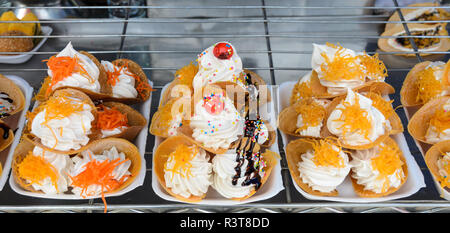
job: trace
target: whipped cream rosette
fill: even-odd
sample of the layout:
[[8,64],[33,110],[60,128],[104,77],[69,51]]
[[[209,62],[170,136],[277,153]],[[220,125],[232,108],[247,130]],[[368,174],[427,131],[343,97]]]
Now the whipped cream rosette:
[[117,137],[126,139],[130,141],[134,140],[139,133],[145,126],[148,123],[144,116],[137,111],[131,107],[125,104],[117,102],[104,102],[101,104],[97,105],[97,115],[96,128],[101,131],[102,138],[109,137]]
[[101,63],[105,70],[107,77],[107,85],[109,85],[112,91],[111,97],[104,98],[107,100],[121,102],[129,104],[141,102],[146,101],[150,96],[153,90],[148,82],[147,76],[140,66],[135,62],[131,60],[127,59],[118,59],[111,62],[102,60]]
[[298,137],[309,137],[320,138],[324,137],[326,124],[327,110],[328,106],[330,106],[331,101],[327,99],[319,99],[309,97],[311,98],[304,98],[290,106],[286,108],[279,114],[278,119],[278,126],[281,131],[286,134]]
[[380,142],[389,135],[390,129],[388,123],[388,119],[384,116],[382,112],[375,107],[372,100],[349,89],[345,97],[335,98],[330,104],[329,110],[332,110],[327,115],[328,117],[326,121],[327,131],[338,138],[343,147],[351,149],[367,149],[372,147]]
[[360,197],[370,197],[368,198],[386,196],[395,192],[400,189],[407,179],[408,175],[408,170],[406,162],[402,152],[395,141],[388,136],[384,141],[370,149],[354,151],[351,155],[351,160],[350,164],[352,168],[351,177],[354,190]]
[[111,87],[107,85],[107,76],[105,70],[98,60],[92,55],[84,51],[79,52],[75,50],[70,41],[63,50],[57,54],[44,61],[46,62],[48,69],[48,76],[45,78],[41,88],[35,98],[40,101],[44,101],[56,90],[62,88],[70,88],[77,89],[84,92],[94,99],[101,99],[110,96],[112,92]]
[[[442,8],[428,8],[434,6],[439,7],[439,3],[434,3],[428,2],[430,3],[417,3],[408,5],[408,7],[425,7],[423,8],[413,9],[409,9],[401,8],[400,11],[401,11],[405,21],[437,21],[448,20],[450,14],[446,10]],[[397,11],[393,11],[395,12],[389,17],[388,21],[401,21]],[[385,30],[386,31],[398,26],[402,26],[402,24],[397,23],[386,23]],[[423,23],[427,25],[437,24],[431,22],[429,23]]]
[[450,141],[446,140],[435,144],[426,152],[425,157],[425,161],[428,168],[441,188],[447,190],[447,192],[450,187]]
[[442,96],[429,101],[418,110],[411,118],[408,124],[408,130],[411,135],[417,140],[429,144],[435,144],[441,141],[448,140],[450,139],[450,96]]
[[426,61],[417,64],[409,71],[403,83],[400,93],[402,105],[406,107],[420,106],[426,103],[432,99],[441,96],[450,95],[450,78],[449,74],[450,66],[450,60],[446,63],[439,61],[436,62]]
[[415,37],[413,39],[421,56],[428,56],[433,54],[428,52],[447,52],[450,48],[450,38],[438,38],[444,36],[448,36],[448,32],[446,28],[447,23],[428,24],[418,23],[408,23],[409,33],[407,33],[402,25],[398,25],[386,31],[381,34],[382,37],[378,39],[378,47],[385,52],[412,52],[410,53],[400,53],[394,55],[400,55],[406,57],[410,57],[415,56],[414,49],[410,42],[410,38],[404,37],[409,35],[414,36],[423,36],[426,38]]
[[253,137],[243,137],[239,142],[235,150],[230,150],[224,153],[216,154],[212,159],[212,163],[214,174],[212,187],[225,198],[241,201],[250,197],[256,193],[264,184],[270,175],[272,168],[276,165],[278,156],[276,153],[269,150],[262,152],[260,146]]
[[69,179],[67,175],[70,170],[73,166],[73,163],[69,155],[65,154],[59,154],[48,151],[31,143],[30,141],[22,139],[15,150],[12,165],[12,174],[17,184],[24,189],[28,191],[49,194],[58,194],[67,192],[69,189]]
[[5,75],[0,74],[0,84],[1,82],[0,89],[0,119],[13,115],[23,110],[25,103],[25,97],[23,93],[19,87],[11,80],[4,76]]
[[291,175],[298,186],[304,191],[313,195],[324,196],[337,196],[338,194],[336,187],[342,183],[349,173],[351,168],[349,162],[349,158],[346,151],[338,144],[334,141],[328,138],[329,139],[299,139],[289,142],[286,148],[286,156],[288,165]]
[[364,53],[360,54],[339,45],[335,45],[328,43],[324,45],[313,44],[314,47],[311,61],[312,71],[308,73],[299,80],[294,87],[290,102],[293,104],[303,98],[311,97],[322,98],[333,98],[345,94],[347,89],[357,90],[375,85],[383,87],[383,94],[390,94],[394,93],[393,87],[383,81],[387,76],[387,70],[383,62],[378,59],[378,55],[371,56]]
[[172,136],[163,141],[158,147],[153,158],[155,173],[160,184],[170,195],[180,200],[188,202],[199,202],[205,197],[209,187],[213,183],[212,166],[208,153],[200,147],[193,143],[186,136]]
[[236,143],[243,133],[243,127],[244,119],[236,108],[233,101],[227,97],[224,90],[216,86],[205,86],[201,100],[194,100],[193,113],[188,124],[183,125],[177,129],[177,133],[182,134],[186,136],[199,146],[206,150],[215,154],[225,153],[229,149],[235,147]]
[[97,116],[97,111],[95,106],[91,99],[85,94],[78,90],[68,88],[55,91],[51,97],[46,101],[41,103],[32,112],[27,115],[28,121],[28,126],[25,131],[25,138],[33,142],[35,145],[57,153],[69,154],[73,154],[83,150],[89,143],[98,138],[99,134],[95,128]]

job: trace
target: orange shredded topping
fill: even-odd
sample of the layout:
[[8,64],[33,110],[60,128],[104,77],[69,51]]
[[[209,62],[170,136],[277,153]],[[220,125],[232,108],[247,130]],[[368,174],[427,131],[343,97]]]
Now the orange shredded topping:
[[313,96],[312,88],[310,87],[310,83],[308,82],[297,82],[294,87],[292,93],[291,99],[290,100],[290,104],[292,105],[299,101],[301,99],[311,97]]
[[421,103],[425,103],[437,96],[442,92],[443,88],[443,83],[435,78],[434,73],[435,70],[433,66],[423,70],[417,73],[417,80],[416,84],[418,88],[418,93],[416,98],[416,102],[417,101]]
[[333,142],[331,139],[326,138],[322,140],[303,140],[310,143],[311,143],[314,151],[314,155],[313,162],[318,166],[330,166],[338,168],[342,168],[345,167],[344,160],[340,154],[342,151],[342,147]]
[[341,80],[351,80],[358,79],[365,82],[365,77],[360,64],[359,64],[357,56],[344,55],[344,48],[339,45],[333,45],[327,42],[327,46],[332,47],[338,49],[332,59],[328,57],[328,55],[324,52],[320,55],[324,58],[325,62],[321,64],[320,68],[323,73],[323,78],[328,81],[335,82]]
[[[439,178],[438,176],[438,181],[439,181],[442,188],[449,187],[450,187],[450,176],[440,176]],[[440,160],[444,160],[442,166],[443,164],[443,168],[447,174],[450,174],[450,164],[448,159],[446,159],[446,154],[441,152],[442,155]]]
[[128,62],[125,62],[123,65],[119,66],[114,65],[114,71],[107,71],[107,74],[108,78],[107,83],[111,85],[111,86],[115,86],[116,84],[119,80],[119,76],[122,72],[126,75],[130,76],[134,78],[136,82],[135,84],[135,88],[139,94],[142,99],[145,99],[148,91],[150,92],[155,90],[150,86],[150,85],[147,80],[142,80],[140,76],[130,71],[129,67],[128,66]]
[[177,79],[178,84],[192,86],[192,83],[195,76],[198,72],[199,67],[191,62],[189,65],[185,66],[180,69],[176,71],[175,76],[176,81]]
[[101,195],[105,206],[104,213],[107,209],[104,193],[106,192],[110,192],[120,187],[130,175],[124,175],[119,181],[114,178],[113,172],[115,168],[123,163],[127,162],[130,159],[126,159],[121,162],[119,158],[112,160],[105,160],[101,162],[92,158],[92,154],[88,153],[91,159],[92,160],[84,165],[85,170],[75,176],[68,176],[72,181],[72,186],[82,188],[80,195],[84,198],[95,195],[94,193],[88,193],[87,190],[89,186],[93,185],[97,185],[101,186]]
[[[164,168],[165,172],[170,172],[179,174],[183,177],[190,178],[188,177],[192,176],[191,171],[192,166],[191,161],[195,156],[198,152],[198,148],[194,146],[189,147],[183,144],[179,144],[176,148],[171,154],[170,152],[169,158],[167,162],[173,161],[175,162],[172,168],[170,169],[166,167]],[[175,176],[172,176],[172,180],[173,178]]]
[[367,77],[368,76],[370,76],[380,78],[384,78],[388,76],[387,69],[384,63],[380,60],[379,59],[378,53],[372,56],[368,55],[364,52],[364,54],[362,55],[358,55],[359,58],[362,66],[365,67]]
[[[79,113],[84,110],[84,101],[77,99],[72,98],[66,95],[67,94],[63,94],[57,97],[52,97],[50,98],[40,106],[40,109],[45,109],[46,111],[44,117],[44,122],[41,123],[50,129],[56,141],[54,148],[58,143],[56,134],[48,124],[52,120],[56,119],[59,120],[70,116],[70,115]],[[62,128],[60,133],[62,136]],[[31,118],[33,114],[30,114]],[[82,130],[86,131],[85,129]]]
[[368,92],[366,95],[366,97],[370,98],[372,101],[372,105],[376,108],[384,115],[386,119],[389,119],[395,112],[391,104],[395,100],[388,101],[383,98],[380,94],[373,92]]
[[79,62],[79,58],[75,55],[74,57],[64,56],[59,57],[53,56],[48,59],[43,61],[47,63],[48,68],[52,71],[52,77],[50,85],[46,91],[46,96],[49,96],[53,88],[56,84],[72,74],[73,73],[80,73],[84,77],[88,79],[90,83],[94,83],[96,81],[91,77],[90,77],[88,73],[85,69]]
[[[389,189],[390,183],[388,177],[396,172],[397,170],[402,168],[403,163],[400,158],[400,150],[396,144],[387,144],[383,143],[379,145],[379,155],[372,158],[371,164],[374,170],[376,170],[380,173],[377,179],[383,179],[384,181],[382,190],[385,191]],[[402,179],[401,173],[397,173],[397,178]]]
[[430,121],[430,125],[435,126],[437,131],[437,132],[441,133],[447,129],[449,129],[450,127],[450,111],[446,111],[443,107],[439,109],[435,112],[435,114],[431,117]]
[[302,126],[295,131],[295,133],[297,133],[308,128],[309,127],[314,127],[319,125],[323,120],[325,118],[326,112],[325,108],[312,99],[305,99],[300,101],[298,105],[297,104],[295,108],[296,112],[302,116],[303,124]]
[[120,127],[124,126],[128,126],[128,120],[127,115],[122,113],[115,108],[117,107],[109,108],[103,105],[99,105],[101,106],[98,106],[99,111],[97,112],[98,114],[97,127],[98,129],[107,130],[111,130]]
[[360,107],[359,100],[359,96],[355,93],[355,104],[350,104],[349,102],[343,101],[341,102],[343,107],[337,109],[341,110],[341,114],[339,118],[333,121],[338,121],[343,122],[341,126],[337,129],[342,129],[343,133],[343,137],[345,138],[347,133],[351,133],[353,132],[360,131],[364,136],[368,140],[369,140],[368,136],[371,131],[371,123],[368,117],[368,112]]
[[42,185],[42,181],[48,177],[50,178],[53,185],[55,186],[56,190],[58,190],[57,179],[58,181],[58,172],[54,166],[44,159],[43,155],[33,155],[31,150],[28,155],[18,164],[18,177],[22,179],[28,180],[30,182],[27,186],[34,184]]

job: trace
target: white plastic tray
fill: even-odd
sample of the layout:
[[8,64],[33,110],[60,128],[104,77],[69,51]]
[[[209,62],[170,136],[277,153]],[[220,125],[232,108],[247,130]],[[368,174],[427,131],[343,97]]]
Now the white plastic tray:
[[[146,146],[148,131],[149,118],[150,114],[151,106],[151,100],[152,96],[150,94],[150,98],[146,101],[142,103],[136,105],[138,111],[144,116],[147,121],[147,125],[143,128],[134,141],[134,143],[137,147],[140,153],[142,162],[140,170],[138,176],[135,181],[125,188],[115,193],[105,194],[105,197],[118,196],[122,195],[142,185],[144,181],[146,172],[146,162],[144,157]],[[80,200],[85,198],[77,196],[73,194],[52,194],[36,193],[25,190],[20,187],[15,181],[13,175],[11,175],[9,181],[11,188],[16,192],[22,195],[34,197],[53,199],[67,199]],[[99,196],[91,196],[85,199],[101,198],[100,194]],[[33,108],[38,106],[38,101],[36,101]],[[153,86],[153,82],[149,81],[149,85]]]
[[8,178],[9,173],[11,168],[11,164],[14,151],[20,140],[23,128],[25,124],[26,117],[26,113],[29,108],[32,97],[33,92],[33,88],[26,81],[20,77],[13,75],[4,75],[10,79],[20,88],[24,95],[25,99],[24,110],[13,115],[4,120],[13,130],[17,129],[14,135],[14,139],[10,146],[1,152],[0,153],[0,157],[6,156],[6,160],[3,164],[3,170],[1,174],[0,181],[0,191],[2,190]]
[[[209,205],[220,205],[224,206],[235,205],[259,201],[265,200],[270,198],[276,195],[284,189],[281,173],[281,167],[280,160],[272,171],[266,183],[251,197],[247,199],[240,201],[231,200],[226,198],[222,196],[216,191],[211,187],[209,187],[206,197],[202,201],[192,204]],[[156,176],[153,162],[152,177],[152,187],[155,193],[162,198],[169,201],[180,202],[184,202],[175,198],[166,192],[164,188],[160,184]],[[276,129],[276,115],[274,107],[274,103],[273,92],[271,88],[272,100],[268,105],[270,115],[269,116],[262,114],[265,112],[261,110],[261,116],[263,119],[267,119],[274,129]],[[163,140],[163,138],[155,136],[155,145],[153,149],[153,156],[156,150],[159,145]],[[279,151],[277,141],[268,149],[279,154]],[[170,83],[164,86],[161,92],[161,97],[165,90]],[[159,103],[162,101],[160,99]]]
[[[305,197],[312,200],[321,200],[345,202],[356,202],[363,203],[387,201],[407,197],[415,193],[421,188],[425,187],[424,177],[414,158],[411,154],[403,133],[391,136],[397,142],[405,157],[408,168],[408,178],[401,188],[393,194],[384,197],[374,198],[363,198],[354,193],[352,183],[350,178],[348,175],[343,183],[338,186],[337,189],[340,195],[333,197],[328,197],[312,195],[302,190],[296,183],[292,177],[292,181],[296,189]],[[279,92],[279,100],[280,112],[285,108],[289,106],[289,100],[294,86],[296,82],[286,82],[280,85]],[[296,138],[288,135],[281,132],[282,138],[285,145],[285,149],[289,141]]]
[[[18,64],[23,63],[27,61],[33,56],[33,52],[34,52],[38,51],[40,47],[44,44],[48,37],[42,37],[42,38],[38,44],[30,51],[19,55],[0,55],[0,63],[13,64]],[[43,36],[48,36],[52,33],[53,29],[51,27],[47,26],[42,26],[41,29]]]
[[[450,192],[446,189],[441,187],[440,183],[434,175],[434,174],[430,172],[430,173],[432,177],[436,188],[440,194],[441,197],[447,200],[450,200]],[[415,142],[424,159],[425,159],[425,155],[427,150],[431,147],[431,145],[427,145],[415,139],[414,140]],[[405,113],[408,120],[408,123],[410,119],[417,110],[417,108],[411,107],[404,107]]]

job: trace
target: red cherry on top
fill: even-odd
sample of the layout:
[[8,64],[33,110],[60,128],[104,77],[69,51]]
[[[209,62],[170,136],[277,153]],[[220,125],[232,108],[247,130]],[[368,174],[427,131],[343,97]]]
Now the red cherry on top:
[[214,48],[213,51],[214,56],[218,58],[219,59],[230,59],[232,56],[234,52],[232,46],[228,43],[220,42],[222,43],[217,43]]

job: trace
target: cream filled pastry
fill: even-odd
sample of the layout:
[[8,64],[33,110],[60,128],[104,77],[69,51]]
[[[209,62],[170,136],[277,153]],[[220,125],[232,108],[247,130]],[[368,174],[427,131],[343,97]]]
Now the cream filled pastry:
[[402,167],[403,163],[400,158],[400,153],[398,146],[395,144],[389,145],[383,142],[378,145],[370,149],[364,150],[356,150],[352,155],[352,160],[350,163],[352,167],[352,177],[356,180],[357,184],[364,186],[364,190],[368,190],[378,194],[383,193],[392,188],[398,188],[403,182],[405,175]]
[[128,124],[128,120],[127,115],[122,113],[115,107],[111,108],[107,107],[103,105],[98,105],[98,112],[97,128],[101,130],[102,138],[120,134],[129,127]]
[[123,66],[119,67],[115,65],[108,61],[103,61],[102,59],[101,63],[105,69],[108,77],[108,82],[112,87],[112,91],[113,97],[124,98],[135,98],[139,95],[135,87],[135,75],[129,71],[128,66]]
[[201,197],[207,193],[209,187],[212,183],[212,164],[209,162],[210,158],[204,150],[196,146],[188,146],[180,143],[176,148],[169,156],[164,166],[164,178],[166,187],[171,189],[174,194],[179,195],[185,198],[189,198],[193,196]]
[[200,90],[203,86],[219,82],[231,82],[243,87],[245,87],[245,80],[243,80],[243,67],[241,59],[232,45],[227,42],[219,42],[205,50],[199,55],[197,61],[199,66],[198,71],[193,80],[193,84],[194,90]]
[[50,86],[47,92],[50,92],[60,87],[73,87],[80,88],[96,92],[100,92],[100,85],[99,80],[100,71],[96,64],[87,56],[75,50],[70,41],[65,48],[55,56],[53,56],[47,60],[48,74],[51,79]]
[[41,142],[44,146],[61,151],[77,150],[88,143],[91,138],[87,137],[91,134],[92,122],[94,120],[94,116],[91,111],[92,109],[91,105],[77,98],[64,95],[61,95],[56,97],[52,97],[41,105],[39,107],[39,111],[36,116],[32,119],[31,128],[31,133],[41,140]]
[[441,108],[437,109],[435,113],[431,118],[430,120],[428,129],[425,136],[426,141],[433,144],[441,141],[448,140],[450,139],[450,100],[448,100]]
[[349,172],[351,167],[349,163],[349,159],[346,153],[342,149],[342,148],[328,140],[322,140],[318,141],[311,141],[312,145],[312,149],[301,155],[301,161],[297,164],[301,180],[313,190],[325,193],[329,193],[334,191],[338,185],[342,183]]
[[14,111],[16,108],[16,106],[14,104],[14,102],[6,92],[0,92],[0,118],[10,116],[10,113]]
[[91,151],[89,149],[82,152],[80,157],[79,155],[72,158],[74,165],[70,172],[69,171],[70,185],[73,187],[72,192],[76,195],[85,198],[89,196],[96,196],[103,195],[103,193],[116,189],[132,175],[129,169],[131,165],[131,161],[127,159],[124,152],[119,152],[114,146],[109,149],[105,150],[100,154],[95,154]]
[[257,191],[261,185],[262,178],[266,175],[264,169],[266,167],[266,163],[262,157],[256,142],[250,138],[243,138],[235,150],[230,150],[223,154],[218,154],[214,156],[212,160],[214,176],[213,188],[223,196],[230,199],[234,198],[237,199],[245,197],[252,194],[252,192]]
[[445,188],[446,187],[450,187],[450,152],[447,152],[442,154],[437,161],[438,172],[440,176],[438,177],[441,187]]
[[295,106],[295,111],[298,113],[296,125],[297,128],[295,132],[302,136],[321,137],[321,131],[324,121],[326,114],[326,108],[331,101],[324,99],[301,99]]
[[425,103],[433,98],[450,94],[448,87],[450,77],[445,77],[444,75],[445,63],[440,61],[435,62],[431,62],[424,70],[419,71],[417,75],[417,79],[416,83],[418,90],[416,98],[416,101],[420,103]]
[[339,103],[329,116],[327,122],[327,127],[330,132],[335,135],[345,144],[353,146],[367,145],[373,142],[386,133],[386,127],[387,121],[384,115],[372,104],[372,100],[366,97],[354,92],[350,89],[348,89],[346,98]]
[[197,141],[210,148],[216,149],[220,148],[224,149],[228,148],[234,141],[238,140],[239,135],[242,135],[243,124],[243,120],[233,103],[229,98],[221,94],[211,94],[210,96],[206,96],[195,105],[194,112],[190,122],[190,126],[193,130],[192,137]]
[[26,183],[32,186],[34,190],[43,192],[46,194],[59,194],[68,191],[68,186],[69,182],[67,174],[73,166],[73,162],[68,155],[53,153],[36,146],[18,165],[18,176],[26,181]]
[[331,44],[328,43],[324,45],[313,44],[313,51],[311,63],[313,71],[317,72],[320,83],[327,88],[328,93],[333,94],[338,94],[345,93],[347,88],[351,88],[351,89],[362,86],[367,81],[373,80],[376,81],[383,81],[387,75],[387,70],[383,63],[378,59],[378,55],[372,56],[365,54],[358,54],[352,50]]

